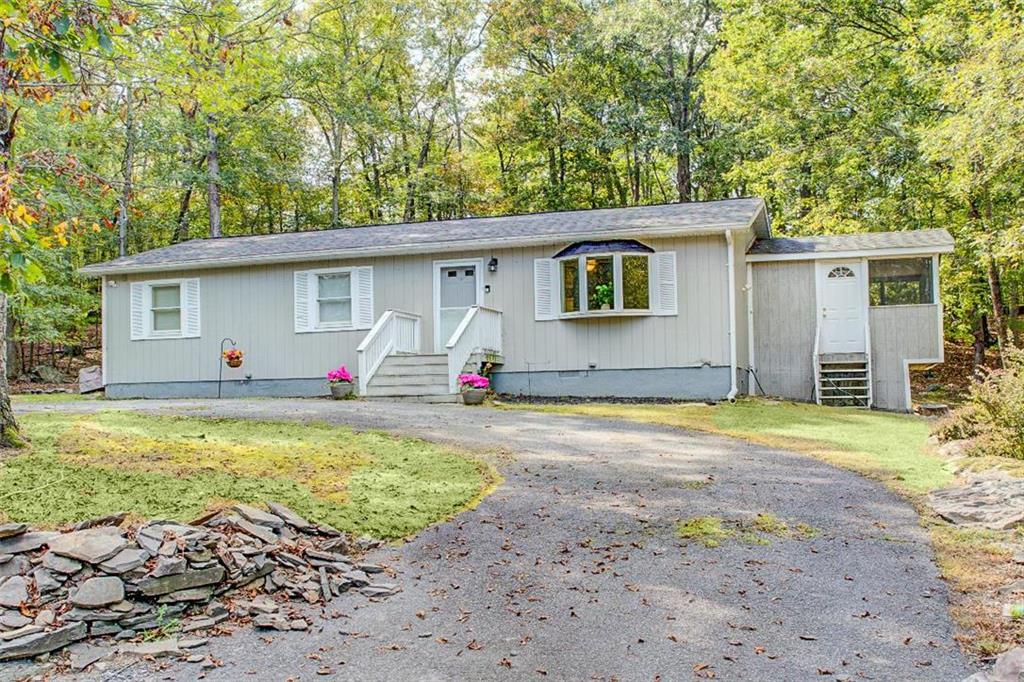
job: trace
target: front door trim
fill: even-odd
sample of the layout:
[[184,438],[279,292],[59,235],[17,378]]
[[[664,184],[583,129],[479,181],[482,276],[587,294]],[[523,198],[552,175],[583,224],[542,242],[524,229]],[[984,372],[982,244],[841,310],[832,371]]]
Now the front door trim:
[[443,268],[469,266],[474,266],[476,271],[475,277],[476,281],[476,306],[484,305],[483,258],[470,258],[468,259],[460,259],[433,261],[432,277],[433,281],[433,330],[435,353],[446,353],[445,345],[448,339],[441,339],[441,311],[440,307],[441,297],[441,272]]
[[[816,260],[816,297],[817,301],[816,314],[821,335],[819,352],[823,354],[833,352],[856,352],[867,353],[867,343],[868,291],[867,287],[868,271],[865,259],[845,259],[841,260]],[[827,306],[827,278],[830,272],[837,268],[848,268],[854,273],[856,282],[859,302],[858,309],[858,335],[860,339],[860,346],[856,348],[847,348],[839,350],[828,347],[825,340],[826,335],[824,313]]]

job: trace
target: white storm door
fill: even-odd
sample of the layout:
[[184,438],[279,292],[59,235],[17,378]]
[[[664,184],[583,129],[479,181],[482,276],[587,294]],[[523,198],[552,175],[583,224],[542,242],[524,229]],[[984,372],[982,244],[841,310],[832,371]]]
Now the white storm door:
[[470,307],[482,304],[481,261],[435,262],[435,350],[440,353],[445,352],[445,346]]
[[817,273],[819,280],[818,292],[820,296],[821,334],[819,352],[824,353],[866,353],[865,324],[864,317],[866,313],[864,275],[861,261],[828,261],[818,263]]

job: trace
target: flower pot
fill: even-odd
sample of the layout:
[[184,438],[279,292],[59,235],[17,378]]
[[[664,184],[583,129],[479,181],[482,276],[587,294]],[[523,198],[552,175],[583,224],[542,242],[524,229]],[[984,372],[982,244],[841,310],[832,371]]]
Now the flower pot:
[[336,400],[340,400],[345,399],[351,396],[353,392],[353,384],[345,382],[330,383],[330,390],[332,398]]
[[478,405],[483,403],[488,391],[484,389],[468,389],[462,392],[462,397],[464,405]]
[[226,360],[227,366],[231,368],[237,368],[241,367],[243,363],[242,359],[238,358],[239,359],[230,359]]

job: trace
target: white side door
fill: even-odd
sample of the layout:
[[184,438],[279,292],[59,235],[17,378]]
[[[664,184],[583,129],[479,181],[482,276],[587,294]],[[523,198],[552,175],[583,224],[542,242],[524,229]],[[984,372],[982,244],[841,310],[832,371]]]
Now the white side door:
[[865,324],[865,287],[862,261],[830,261],[818,262],[817,267],[819,303],[821,319],[821,335],[819,351],[823,353],[866,353]]
[[482,269],[480,261],[435,262],[435,352],[441,353],[445,352],[445,346],[470,307],[482,304]]

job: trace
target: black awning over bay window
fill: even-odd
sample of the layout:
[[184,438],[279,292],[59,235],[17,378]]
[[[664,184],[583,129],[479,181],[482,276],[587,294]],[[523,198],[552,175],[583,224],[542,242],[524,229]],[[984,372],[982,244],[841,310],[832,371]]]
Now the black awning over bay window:
[[648,253],[654,253],[654,249],[635,240],[580,241],[570,245],[553,256],[556,259],[572,256],[601,253],[627,252]]

